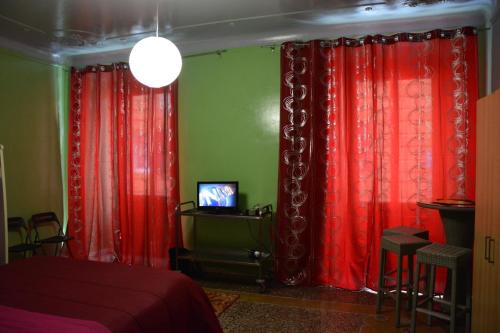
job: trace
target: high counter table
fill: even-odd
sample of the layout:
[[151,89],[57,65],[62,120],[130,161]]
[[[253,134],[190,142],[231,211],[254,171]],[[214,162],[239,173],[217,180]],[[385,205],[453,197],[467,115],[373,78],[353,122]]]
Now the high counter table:
[[456,205],[422,202],[417,202],[418,206],[423,208],[436,209],[438,210],[444,227],[445,235],[447,244],[473,249],[474,233],[475,207],[473,204],[469,205]]
[[[462,204],[442,204],[434,202],[430,203],[426,202],[417,202],[418,206],[423,208],[436,209],[438,210],[444,227],[446,242],[448,244],[473,249],[474,235],[475,207],[474,204],[460,205]],[[459,276],[457,290],[457,297],[459,304],[465,304],[465,280]],[[451,297],[451,292],[450,288],[451,284],[451,274],[447,274],[446,286],[444,294],[445,299],[449,300]]]

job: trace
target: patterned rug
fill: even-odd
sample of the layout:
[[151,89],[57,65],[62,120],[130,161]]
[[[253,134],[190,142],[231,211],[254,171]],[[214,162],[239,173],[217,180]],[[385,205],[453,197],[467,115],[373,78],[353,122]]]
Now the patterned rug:
[[235,294],[230,294],[217,292],[206,290],[204,291],[207,295],[214,309],[216,316],[219,316],[235,302],[239,297],[239,295]]
[[[369,300],[374,296],[370,294],[365,297],[361,297],[359,292],[335,292],[338,300],[333,297],[319,297],[315,294],[308,298],[299,296],[306,296],[307,292],[303,295],[285,296],[271,295],[274,289],[264,294],[241,291],[229,291],[204,287],[222,328],[225,333],[323,333],[376,333],[380,332],[389,333],[409,332],[410,317],[407,311],[402,312],[402,327],[397,329],[394,325],[395,319],[395,311],[392,305],[385,306],[381,314],[376,315],[374,303]],[[418,319],[417,326],[418,332],[427,333],[442,333],[446,331],[436,319],[432,328],[425,325],[425,317],[421,315]],[[352,293],[353,297],[339,297],[343,294]]]
[[359,332],[364,322],[368,315],[364,314],[341,312],[333,311],[328,309],[304,308],[274,304],[259,303],[240,300],[225,312],[219,318],[222,328],[225,333],[267,333],[271,332],[276,333],[352,333]]

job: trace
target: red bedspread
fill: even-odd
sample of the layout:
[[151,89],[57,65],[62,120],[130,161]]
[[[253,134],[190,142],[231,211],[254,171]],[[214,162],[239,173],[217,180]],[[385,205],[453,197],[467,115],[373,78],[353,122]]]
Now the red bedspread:
[[139,266],[81,261],[55,257],[35,257],[30,259],[16,262],[0,267],[0,304],[29,311],[98,322],[114,333],[137,332],[207,332],[222,332],[219,323],[203,290],[189,278],[179,273]]

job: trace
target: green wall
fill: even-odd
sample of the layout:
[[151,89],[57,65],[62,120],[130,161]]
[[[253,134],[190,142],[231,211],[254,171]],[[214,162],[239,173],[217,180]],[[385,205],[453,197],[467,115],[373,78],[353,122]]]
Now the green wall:
[[8,216],[21,216],[27,219],[34,213],[46,211],[55,211],[62,221],[64,217],[63,200],[63,178],[65,174],[61,172],[61,149],[66,157],[64,150],[66,145],[60,146],[60,136],[65,137],[64,132],[59,132],[59,122],[66,117],[67,89],[68,72],[65,68],[51,65],[19,55],[8,50],[0,49],[0,142],[4,147],[8,212]]
[[[181,197],[182,201],[196,200],[196,182],[204,180],[239,180],[241,209],[250,208],[258,204],[262,205],[270,203],[276,208],[278,162],[280,65],[279,51],[261,47],[229,49],[220,55],[214,54],[194,56],[185,58],[179,82],[179,138]],[[249,234],[249,227],[245,222],[227,221],[199,222],[198,236],[199,245],[216,246],[255,247],[255,242]],[[185,226],[185,236],[189,241],[191,226],[188,220]],[[257,230],[252,223],[250,227],[255,238]]]
[[[269,48],[252,47],[228,50],[220,55],[215,54],[185,57],[182,73],[179,80],[179,150],[181,197],[182,201],[195,200],[197,180],[239,180],[242,209],[270,203],[276,208],[279,114],[279,50],[274,51]],[[67,139],[66,126],[58,126],[67,122],[68,72],[66,68],[50,65],[24,57],[10,51],[0,49],[0,143],[5,146],[6,174],[9,216],[22,216],[27,219],[35,212],[54,210],[61,218],[65,216]],[[209,223],[200,223],[198,240],[201,246],[226,246],[238,248],[256,248],[257,227],[240,221],[213,221]],[[186,240],[192,236],[190,221],[186,221]],[[266,244],[270,235],[266,232]]]

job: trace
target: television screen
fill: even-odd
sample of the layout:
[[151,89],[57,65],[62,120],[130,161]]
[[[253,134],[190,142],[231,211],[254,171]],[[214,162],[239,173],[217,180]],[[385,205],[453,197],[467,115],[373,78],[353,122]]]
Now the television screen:
[[229,182],[198,182],[197,190],[198,208],[201,209],[237,209],[238,205],[238,182],[234,181]]

